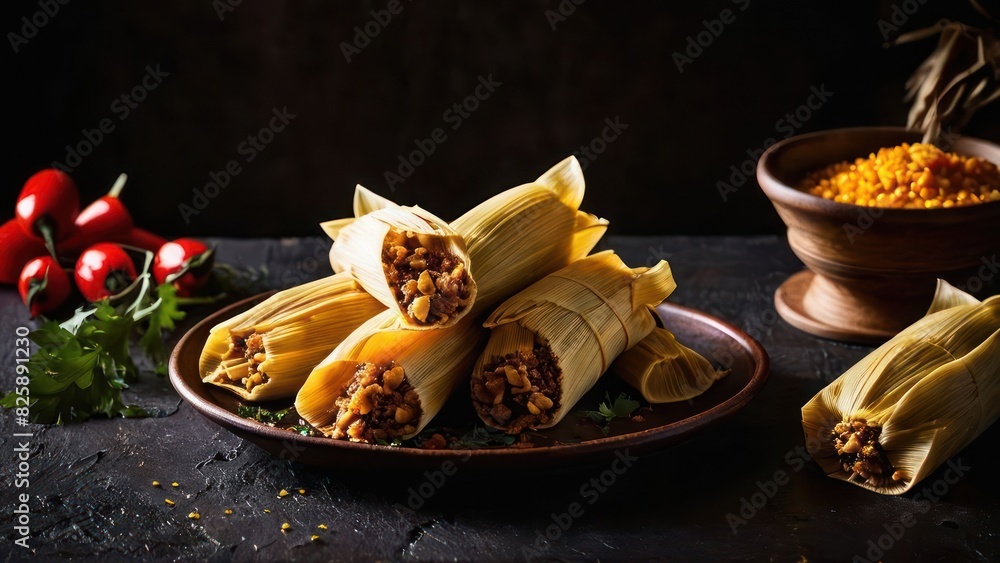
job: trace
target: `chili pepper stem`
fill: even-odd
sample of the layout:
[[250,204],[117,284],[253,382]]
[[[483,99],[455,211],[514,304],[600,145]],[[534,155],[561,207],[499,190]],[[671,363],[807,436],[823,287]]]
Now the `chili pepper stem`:
[[35,226],[39,233],[42,237],[46,248],[51,256],[58,262],[58,257],[55,244],[54,229],[53,222],[47,216],[39,218],[35,223]]
[[118,198],[125,185],[127,181],[127,174],[123,173],[118,176],[118,177],[112,187],[107,194],[107,197]]

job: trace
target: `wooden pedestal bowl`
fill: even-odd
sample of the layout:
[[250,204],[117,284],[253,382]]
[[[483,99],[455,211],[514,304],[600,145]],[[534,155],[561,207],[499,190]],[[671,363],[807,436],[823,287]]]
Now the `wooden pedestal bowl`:
[[[852,342],[874,344],[887,340],[922,316],[931,302],[938,278],[976,290],[970,280],[985,281],[996,274],[989,268],[1000,248],[1000,202],[949,208],[927,209],[898,209],[872,208],[840,203],[809,194],[795,188],[807,173],[841,161],[864,157],[881,148],[920,141],[920,134],[896,127],[866,127],[824,131],[790,138],[771,146],[762,156],[757,167],[757,180],[788,228],[788,243],[808,269],[793,275],[780,286],[775,295],[776,310],[788,323],[816,336]],[[947,151],[1000,163],[1000,146],[985,140],[957,136]]]

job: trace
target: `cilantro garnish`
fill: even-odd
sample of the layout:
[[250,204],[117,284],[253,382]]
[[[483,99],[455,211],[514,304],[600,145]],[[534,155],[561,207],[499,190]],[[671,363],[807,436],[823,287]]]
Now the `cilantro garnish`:
[[[149,415],[137,406],[123,404],[120,391],[138,378],[138,371],[129,352],[132,332],[144,332],[139,345],[155,363],[157,373],[165,373],[166,353],[163,340],[163,331],[172,329],[186,314],[178,309],[180,305],[208,301],[204,299],[180,299],[171,285],[153,286],[150,270],[153,253],[146,252],[143,271],[130,286],[116,296],[79,308],[71,318],[62,323],[49,320],[28,336],[39,347],[25,365],[29,376],[30,418],[31,423],[56,424],[85,421],[94,416],[142,417]],[[11,393],[0,399],[0,407],[11,409],[17,405],[17,394]]]
[[624,393],[621,393],[613,402],[608,393],[605,393],[606,401],[599,404],[597,411],[585,411],[581,414],[596,422],[606,425],[616,418],[629,418],[636,409],[640,408],[640,402],[632,399]]
[[263,407],[259,406],[243,405],[242,404],[237,407],[237,414],[241,417],[255,420],[267,424],[274,424],[280,421],[289,413],[290,409],[288,408],[273,412]]

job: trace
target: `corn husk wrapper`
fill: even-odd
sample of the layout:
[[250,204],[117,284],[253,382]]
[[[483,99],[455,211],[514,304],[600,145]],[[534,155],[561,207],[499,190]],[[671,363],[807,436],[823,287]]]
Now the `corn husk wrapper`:
[[385,311],[366,322],[348,337],[314,369],[296,397],[295,405],[298,415],[328,436],[332,434],[338,411],[335,401],[354,375],[360,362],[383,364],[391,362],[403,367],[406,379],[419,395],[422,412],[414,432],[402,437],[407,440],[421,431],[440,410],[457,386],[467,381],[468,373],[485,340],[487,331],[480,326],[478,320],[469,316],[450,328],[427,331],[414,331],[398,327],[392,311]]
[[[588,254],[607,230],[608,221],[578,210],[586,188],[582,170],[576,158],[571,156],[565,159],[533,182],[509,189],[485,201],[449,224],[465,241],[471,261],[474,265],[478,289],[473,311],[482,312],[552,272]],[[398,205],[360,186],[356,187],[354,209],[356,217]],[[350,218],[325,222],[321,226],[334,240],[343,229],[358,219]]]
[[[829,476],[855,484],[883,494],[900,494],[907,491],[971,442],[1000,416],[1000,295],[980,302],[939,280],[938,292],[928,314],[867,356],[820,392],[801,409],[808,450]],[[859,419],[881,427],[879,442],[888,460],[899,474],[900,480],[876,484],[844,471],[832,441],[833,426],[841,422],[848,423]]]
[[708,360],[693,350],[681,344],[668,329],[656,328],[635,346],[619,355],[610,368],[613,373],[640,391],[644,399],[651,403],[667,403],[689,400],[704,393],[714,382],[727,375],[729,370],[716,370]]
[[[386,206],[368,213],[353,221],[341,223],[335,231],[336,239],[330,250],[330,261],[335,272],[349,272],[361,286],[384,305],[398,314],[401,324],[413,329],[431,329],[452,326],[470,311],[476,297],[477,289],[472,270],[472,265],[464,239],[444,221],[417,207]],[[391,231],[415,234],[422,245],[432,252],[446,251],[456,256],[465,267],[466,275],[466,286],[469,291],[468,303],[442,322],[423,324],[413,318],[397,298],[388,280],[383,261],[383,250],[385,242]]]
[[[269,400],[294,396],[316,364],[353,331],[373,316],[385,310],[384,306],[363,290],[349,274],[337,274],[277,293],[249,310],[217,325],[211,329],[200,359],[199,368],[204,382],[221,387],[251,401]],[[220,383],[214,380],[219,371],[245,376],[249,366],[246,360],[224,360],[233,336],[245,337],[256,332],[262,335],[267,358],[260,366],[260,370],[268,375],[269,381],[256,386],[249,392],[240,383]]]
[[[628,268],[613,251],[605,251],[579,260],[542,279],[504,302],[490,316],[483,325],[491,329],[490,339],[474,368],[474,374],[482,374],[485,366],[495,359],[518,351],[529,353],[536,344],[547,344],[556,358],[561,372],[561,392],[551,420],[537,428],[548,428],[558,423],[596,382],[617,356],[645,338],[657,326],[651,307],[662,302],[676,287],[668,263],[662,260],[652,268]],[[502,428],[480,412],[485,423],[496,428]]]

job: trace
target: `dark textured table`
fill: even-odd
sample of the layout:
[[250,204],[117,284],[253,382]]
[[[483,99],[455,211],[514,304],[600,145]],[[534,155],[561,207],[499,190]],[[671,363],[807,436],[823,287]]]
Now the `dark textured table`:
[[[166,380],[147,373],[127,393],[130,400],[157,412],[154,418],[101,420],[65,427],[32,427],[30,470],[30,551],[14,546],[15,486],[16,428],[8,412],[0,418],[0,501],[5,560],[41,557],[179,560],[479,559],[610,560],[659,558],[680,561],[772,560],[776,561],[865,559],[959,561],[1000,559],[1000,493],[995,454],[1000,428],[994,426],[953,460],[961,474],[938,471],[917,487],[928,492],[888,498],[827,478],[804,454],[799,407],[869,349],[819,340],[791,328],[774,313],[772,294],[780,282],[802,266],[778,237],[728,238],[612,238],[609,243],[631,266],[668,258],[680,287],[671,299],[731,322],[760,340],[771,356],[771,377],[761,394],[733,419],[677,447],[638,459],[611,483],[591,485],[613,462],[538,474],[522,473],[512,466],[509,476],[452,475],[415,511],[409,496],[429,477],[400,471],[373,475],[322,470],[275,458],[214,425],[181,401]],[[267,269],[272,285],[282,288],[327,274],[325,240],[307,239],[284,241],[220,241],[219,260]],[[16,327],[29,324],[13,290],[0,291],[2,350],[13,351]],[[13,386],[13,353],[8,353],[0,384],[5,390]],[[564,514],[574,501],[583,505],[583,514],[573,518]],[[294,491],[288,498],[276,498],[282,487]],[[190,327],[200,315],[191,315],[182,328]],[[165,506],[164,497],[175,499],[176,507]],[[197,508],[200,520],[186,517]]]

